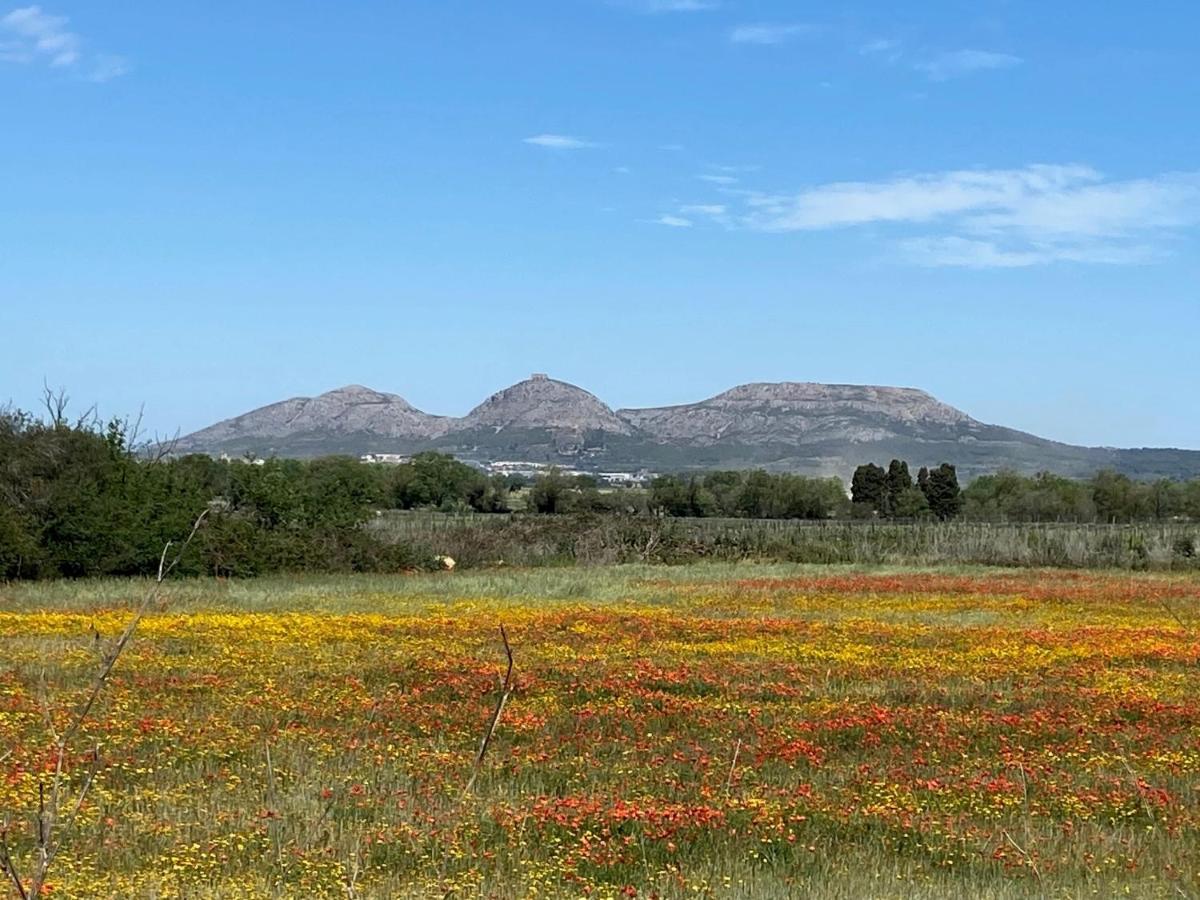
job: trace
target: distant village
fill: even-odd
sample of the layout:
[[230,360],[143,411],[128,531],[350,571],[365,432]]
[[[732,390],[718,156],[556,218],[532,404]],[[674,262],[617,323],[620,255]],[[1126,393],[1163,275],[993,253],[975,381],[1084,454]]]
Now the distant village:
[[[477,461],[464,459],[463,461],[490,475],[517,476],[533,480],[554,470],[568,477],[584,476],[594,478],[601,484],[610,487],[640,487],[648,485],[659,474],[645,469],[632,472],[598,472],[557,466],[550,463],[527,461]],[[411,456],[393,453],[367,453],[359,457],[362,463],[400,465],[411,461]]]

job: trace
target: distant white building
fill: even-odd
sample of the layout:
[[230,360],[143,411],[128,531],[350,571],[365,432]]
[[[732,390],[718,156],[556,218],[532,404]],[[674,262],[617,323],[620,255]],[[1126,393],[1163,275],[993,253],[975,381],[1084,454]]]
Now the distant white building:
[[245,464],[249,464],[259,466],[265,465],[266,460],[262,458],[245,456],[233,457],[226,453],[222,453],[218,460],[222,462],[237,462]]
[[597,478],[607,486],[616,487],[638,487],[647,484],[654,478],[655,474],[645,470],[641,470],[637,472],[601,472],[596,474]]
[[406,455],[393,453],[368,453],[360,456],[360,461],[364,463],[379,464],[388,464],[397,465],[407,463],[411,461],[411,457]]

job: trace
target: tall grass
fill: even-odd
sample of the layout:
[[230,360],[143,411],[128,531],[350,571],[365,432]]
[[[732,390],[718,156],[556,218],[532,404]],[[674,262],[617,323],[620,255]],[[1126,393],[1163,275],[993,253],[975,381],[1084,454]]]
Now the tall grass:
[[1183,570],[1200,568],[1200,527],[1186,523],[1084,524],[933,522],[906,523],[727,519],[668,519],[643,517],[402,514],[380,517],[371,528],[393,540],[416,545],[432,554],[448,555],[464,566],[608,564],[622,562],[678,563],[709,559],[727,561],[754,559],[804,563],[953,565],[958,564],[1017,567],[1058,567],[1137,570]]

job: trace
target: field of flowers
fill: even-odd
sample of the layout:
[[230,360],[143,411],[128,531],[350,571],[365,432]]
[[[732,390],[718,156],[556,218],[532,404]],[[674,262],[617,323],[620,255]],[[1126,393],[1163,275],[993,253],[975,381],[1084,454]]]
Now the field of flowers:
[[[78,786],[95,767],[95,782],[51,872],[48,894],[55,897],[1197,897],[1200,889],[1200,578],[1056,572],[915,572],[773,567],[696,567],[175,585],[142,623],[68,755],[69,778]],[[17,867],[32,865],[38,792],[54,765],[52,729],[61,733],[107,642],[120,632],[146,585],[109,582],[0,588],[0,810]],[[476,751],[494,709],[504,664],[501,623],[515,652],[514,689],[472,783]]]

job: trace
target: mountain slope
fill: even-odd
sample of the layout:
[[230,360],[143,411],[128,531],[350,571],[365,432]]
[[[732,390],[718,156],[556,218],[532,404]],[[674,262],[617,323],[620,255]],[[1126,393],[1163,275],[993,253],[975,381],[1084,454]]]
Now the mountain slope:
[[398,395],[378,392],[358,385],[350,385],[311,398],[299,397],[266,406],[218,423],[182,438],[177,445],[178,452],[238,453],[246,452],[285,455],[313,455],[332,452],[361,452],[382,444],[411,444],[425,442],[444,433],[448,425],[448,419],[420,411]]
[[745,384],[698,403],[660,408],[619,410],[618,414],[655,440],[688,442],[703,446],[725,441],[760,443],[814,443],[824,440],[838,440],[856,443],[874,441],[921,432],[951,438],[980,424],[966,414],[939,401],[923,391],[908,388],[787,382]]

